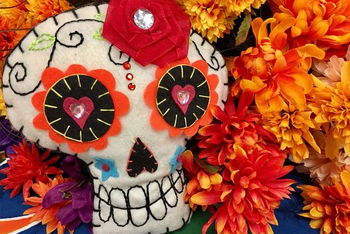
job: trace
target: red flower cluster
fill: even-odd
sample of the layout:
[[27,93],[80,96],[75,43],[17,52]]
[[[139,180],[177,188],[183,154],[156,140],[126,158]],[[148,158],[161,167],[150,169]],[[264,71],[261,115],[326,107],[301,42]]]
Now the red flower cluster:
[[243,93],[240,98],[240,102],[236,110],[232,96],[227,99],[224,112],[218,107],[213,108],[212,112],[217,121],[199,130],[201,140],[198,145],[201,148],[197,157],[187,150],[183,155],[182,160],[183,165],[190,177],[185,196],[194,210],[198,204],[215,213],[203,228],[202,232],[206,233],[209,226],[216,220],[216,229],[218,233],[248,233],[248,228],[254,234],[271,233],[270,224],[278,224],[274,215],[274,209],[278,208],[281,200],[288,197],[293,189],[289,186],[295,182],[290,179],[280,179],[292,170],[293,166],[283,166],[287,156],[285,152],[281,151],[275,141],[274,137],[256,123],[261,117],[249,108],[253,99],[253,93]]
[[33,181],[47,183],[49,179],[48,175],[56,175],[64,173],[62,170],[52,165],[56,163],[60,156],[55,156],[49,159],[50,151],[48,150],[41,155],[35,145],[29,145],[25,140],[17,146],[12,147],[13,152],[8,154],[9,159],[8,162],[8,166],[0,171],[0,173],[6,174],[6,178],[5,178],[0,181],[0,185],[5,186],[4,189],[13,189],[11,193],[11,197],[15,196],[19,193],[21,188],[23,187],[23,196],[25,200],[29,195],[29,190],[33,184]]

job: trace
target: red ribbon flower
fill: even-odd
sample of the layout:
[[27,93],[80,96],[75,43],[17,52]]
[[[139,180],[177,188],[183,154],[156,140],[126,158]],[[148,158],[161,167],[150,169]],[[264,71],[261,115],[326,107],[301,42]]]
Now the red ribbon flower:
[[[189,44],[190,24],[189,19],[178,4],[173,0],[154,0],[150,1],[130,0],[112,0],[109,5],[102,35],[108,40],[121,50],[133,58],[137,62],[143,66],[145,66],[151,63],[160,66],[164,66],[169,63],[187,56]],[[147,10],[153,14],[154,21],[152,26],[148,29],[143,29],[137,26],[134,21],[134,15],[139,10]]]

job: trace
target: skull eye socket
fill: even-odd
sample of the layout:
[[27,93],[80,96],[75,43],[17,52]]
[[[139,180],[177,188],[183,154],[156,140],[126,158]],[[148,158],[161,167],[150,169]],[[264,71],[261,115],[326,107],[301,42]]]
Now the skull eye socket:
[[204,115],[208,107],[210,100],[210,92],[208,83],[202,72],[197,68],[186,65],[178,65],[168,70],[161,79],[158,86],[157,97],[157,107],[159,112],[163,117],[166,122],[176,128],[186,128],[190,127]]
[[190,137],[195,135],[201,125],[209,124],[213,118],[212,114],[208,110],[212,105],[216,105],[218,101],[218,96],[216,89],[219,82],[217,74],[208,74],[209,68],[208,64],[203,60],[198,60],[192,63],[187,58],[172,63],[164,67],[158,67],[155,73],[155,80],[148,85],[144,93],[144,98],[147,105],[153,109],[150,118],[151,125],[155,130],[159,131],[167,129],[171,137],[176,137],[183,133]]
[[111,95],[106,87],[98,80],[83,74],[75,74],[61,79],[48,90],[45,100],[44,107],[45,116],[49,124],[55,132],[68,139],[79,142],[89,142],[97,140],[107,132],[111,126],[114,118],[114,107]]
[[73,64],[65,72],[53,67],[45,69],[42,74],[41,80],[45,90],[34,94],[32,98],[32,103],[39,112],[33,121],[33,125],[38,129],[45,130],[49,132],[48,136],[55,142],[60,143],[67,143],[71,151],[77,153],[81,153],[87,151],[91,147],[97,150],[103,150],[108,144],[108,137],[119,134],[121,127],[119,118],[127,113],[129,109],[129,100],[124,94],[115,90],[116,85],[116,81],[112,74],[106,70],[102,69],[98,69],[89,71],[81,65]]

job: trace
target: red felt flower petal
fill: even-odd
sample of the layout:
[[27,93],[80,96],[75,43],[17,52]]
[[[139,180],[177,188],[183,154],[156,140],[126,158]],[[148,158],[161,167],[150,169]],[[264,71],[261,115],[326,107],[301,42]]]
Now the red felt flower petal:
[[[168,64],[173,61],[186,57],[189,45],[190,23],[188,18],[176,1],[170,0],[136,1],[120,0],[112,0],[109,4],[105,23],[103,29],[102,35],[122,51],[130,56],[141,65],[145,66],[151,63],[161,66]],[[135,24],[133,19],[135,12],[140,9],[146,9],[152,13],[154,18],[154,24],[148,29],[144,29],[140,28]]]

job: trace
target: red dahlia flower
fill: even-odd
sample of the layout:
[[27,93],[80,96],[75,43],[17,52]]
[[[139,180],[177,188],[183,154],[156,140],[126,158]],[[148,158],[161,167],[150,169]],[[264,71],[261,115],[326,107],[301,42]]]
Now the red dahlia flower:
[[247,91],[240,96],[240,100],[237,109],[236,108],[232,97],[229,96],[225,105],[224,111],[217,106],[211,107],[211,112],[218,121],[203,127],[198,131],[201,139],[197,146],[203,150],[198,155],[201,159],[206,158],[210,164],[219,165],[223,165],[226,159],[234,160],[235,154],[235,147],[239,147],[249,151],[251,149],[257,146],[257,142],[262,142],[265,137],[272,141],[276,138],[273,135],[256,123],[261,119],[261,115],[256,113],[252,113],[248,109],[250,104],[253,102],[254,96],[253,92]]
[[[216,205],[212,207],[215,211],[215,213],[203,228],[202,233],[206,233],[209,226],[216,220],[216,229],[219,234],[226,233],[247,233],[248,228],[254,234],[258,234],[271,233],[271,229],[270,224],[278,224],[274,214],[274,209],[278,208],[282,198],[289,198],[289,194],[293,189],[289,186],[295,182],[290,179],[280,179],[292,170],[293,166],[283,166],[286,156],[284,152],[280,151],[277,145],[269,144],[260,150],[256,149],[251,153],[247,154],[244,150],[237,151],[235,159],[225,163],[225,167],[222,172],[223,178],[223,182],[219,185],[211,186],[208,190],[204,190],[193,195],[189,200],[195,204],[205,206]],[[218,203],[221,207],[217,208]]]
[[29,145],[24,139],[23,142],[18,145],[12,147],[13,152],[9,153],[9,158],[8,163],[9,167],[0,170],[0,173],[6,174],[6,178],[0,181],[0,185],[5,186],[4,189],[13,189],[11,193],[11,198],[17,195],[22,187],[23,185],[23,195],[24,199],[28,197],[30,188],[33,184],[33,181],[47,183],[49,179],[48,175],[56,175],[64,173],[62,170],[52,165],[56,163],[60,156],[55,156],[49,159],[50,151],[48,150],[41,155],[40,155],[38,150],[34,144]]

